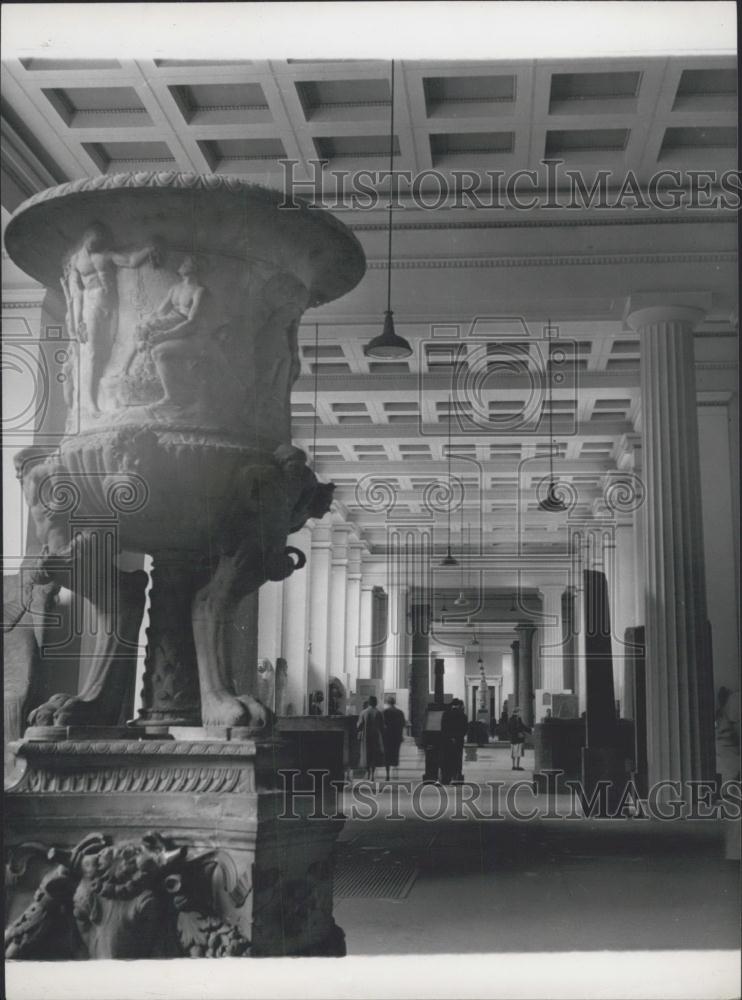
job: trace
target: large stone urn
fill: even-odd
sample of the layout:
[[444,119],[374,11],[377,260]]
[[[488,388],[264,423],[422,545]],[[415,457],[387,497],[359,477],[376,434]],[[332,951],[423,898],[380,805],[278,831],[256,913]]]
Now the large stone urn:
[[[240,603],[267,580],[279,580],[302,568],[306,557],[286,537],[329,509],[333,486],[318,483],[302,451],[291,446],[290,392],[299,371],[297,331],[303,311],[347,293],[364,275],[364,254],[353,235],[328,213],[302,207],[282,208],[280,194],[227,177],[148,172],[87,179],[45,191],[21,205],[6,228],[6,249],[19,268],[64,296],[68,337],[62,379],[68,416],[64,433],[53,455],[28,448],[16,462],[41,548],[26,559],[21,590],[29,604],[36,588],[66,586],[94,624],[94,656],[81,691],[57,693],[34,708],[16,753],[26,772],[8,796],[8,846],[21,857],[27,840],[50,848],[49,859],[34,870],[42,882],[33,899],[19,875],[9,944],[10,957],[145,957],[150,954],[338,954],[342,936],[332,921],[331,856],[338,818],[302,823],[307,809],[288,810],[295,824],[278,822],[286,810],[278,765],[304,773],[312,762],[291,760],[291,745],[272,734],[273,713],[249,690],[236,690],[235,671],[243,675]],[[78,894],[99,894],[133,871],[125,923],[147,908],[141,927],[156,927],[167,912],[171,935],[152,946],[152,931],[111,933],[79,924]],[[121,705],[132,685],[132,651],[138,642],[147,585],[150,601],[142,708],[122,731]],[[123,550],[152,556],[152,574],[124,572],[118,561]],[[202,886],[187,905],[179,888],[189,880]],[[90,909],[106,924],[114,920],[100,900]],[[59,920],[71,933],[70,946],[60,946]],[[193,875],[205,856],[208,879]]]
[[329,214],[309,209],[280,209],[280,194],[229,177],[170,174],[117,175],[76,182],[42,192],[20,207],[5,231],[8,254],[24,271],[65,296],[70,347],[64,373],[68,419],[58,453],[41,459],[36,449],[18,457],[19,473],[44,550],[29,575],[42,584],[52,578],[93,604],[100,618],[94,663],[84,689],[75,697],[57,696],[35,710],[35,726],[117,723],[122,678],[116,672],[125,647],[136,641],[141,619],[141,588],[117,570],[116,552],[125,549],[153,556],[150,623],[142,722],[225,727],[266,722],[259,705],[237,700],[231,686],[235,617],[240,601],[267,580],[282,579],[303,563],[303,553],[286,546],[286,536],[328,509],[332,488],[319,485],[290,439],[290,391],[299,371],[297,328],[304,310],[344,294],[362,278],[364,253],[350,232]]

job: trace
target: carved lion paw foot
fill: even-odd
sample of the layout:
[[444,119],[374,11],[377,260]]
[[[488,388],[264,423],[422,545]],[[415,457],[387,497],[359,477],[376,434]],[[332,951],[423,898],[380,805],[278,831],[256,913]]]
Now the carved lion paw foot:
[[250,728],[267,732],[273,727],[275,717],[274,713],[261,702],[249,694],[239,695],[239,698],[248,709],[249,717],[248,722],[245,724]]
[[60,693],[52,696],[44,703],[35,709],[29,714],[28,721],[30,726],[63,726],[100,724],[97,709],[95,702],[85,701],[68,694]]
[[249,695],[242,695],[238,697],[227,693],[210,696],[202,700],[202,720],[204,726],[225,728],[244,727],[268,731],[271,727],[274,715],[256,699]]

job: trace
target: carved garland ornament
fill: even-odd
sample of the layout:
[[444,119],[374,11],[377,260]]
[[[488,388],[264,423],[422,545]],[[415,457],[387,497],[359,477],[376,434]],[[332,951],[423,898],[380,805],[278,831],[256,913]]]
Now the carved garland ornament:
[[98,833],[88,834],[72,851],[50,850],[47,857],[58,865],[44,876],[29,906],[5,931],[5,956],[10,959],[41,960],[70,958],[109,959],[124,958],[249,956],[251,944],[238,929],[214,912],[211,902],[214,873],[218,865],[214,852],[208,851],[189,856],[189,850],[153,831],[139,841],[113,845],[110,838]]

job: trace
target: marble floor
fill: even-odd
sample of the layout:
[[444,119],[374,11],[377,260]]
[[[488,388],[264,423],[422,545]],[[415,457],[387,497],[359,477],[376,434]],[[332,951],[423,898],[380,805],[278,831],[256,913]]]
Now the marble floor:
[[[487,812],[487,782],[501,782],[501,801],[514,781],[530,779],[534,753],[526,751],[523,772],[513,772],[507,747],[480,749],[477,761],[464,764],[468,789],[419,787],[424,764],[412,741],[404,743],[399,767],[390,786],[372,791],[366,782],[354,782],[344,798],[347,821],[338,846],[344,858],[369,859],[377,864],[414,866],[418,874],[408,893],[400,899],[352,897],[335,899],[335,918],[345,930],[349,955],[684,949],[737,949],[740,944],[739,862],[725,860],[724,831],[719,821],[687,820],[667,823],[654,819],[601,819],[568,818],[572,809],[568,795],[555,798],[554,817],[518,821],[505,807],[497,819]],[[479,801],[485,820],[461,804],[461,795],[472,797],[478,787],[483,796]],[[524,813],[547,802],[525,792],[518,807]],[[421,811],[437,819],[420,819]]]

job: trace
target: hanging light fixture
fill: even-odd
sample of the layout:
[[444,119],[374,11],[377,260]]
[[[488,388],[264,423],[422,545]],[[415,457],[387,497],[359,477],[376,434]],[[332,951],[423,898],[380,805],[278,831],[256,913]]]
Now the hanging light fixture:
[[549,413],[549,483],[545,498],[539,501],[538,508],[549,513],[557,513],[567,511],[567,506],[562,498],[557,494],[557,485],[554,473],[553,458],[555,445],[553,435],[553,398],[551,364],[551,341],[548,335],[551,331],[550,320],[547,320],[547,340],[548,348],[547,371]]
[[512,614],[513,613],[517,612],[516,601],[516,599],[518,595],[514,594],[511,598],[511,605],[509,610]]
[[382,333],[370,341],[364,349],[365,356],[384,360],[408,357],[413,353],[409,342],[395,333],[391,305],[391,276],[392,254],[393,210],[395,186],[394,181],[394,103],[395,95],[394,76],[395,72],[394,59],[391,63],[391,101],[389,155],[390,191],[388,233],[387,278],[387,302]]
[[440,565],[443,567],[450,567],[459,565],[458,561],[454,558],[451,552],[451,504],[453,491],[452,486],[451,463],[452,429],[452,398],[449,394],[448,429],[448,451],[447,455],[448,467],[448,478],[449,488],[447,510],[447,553]]

